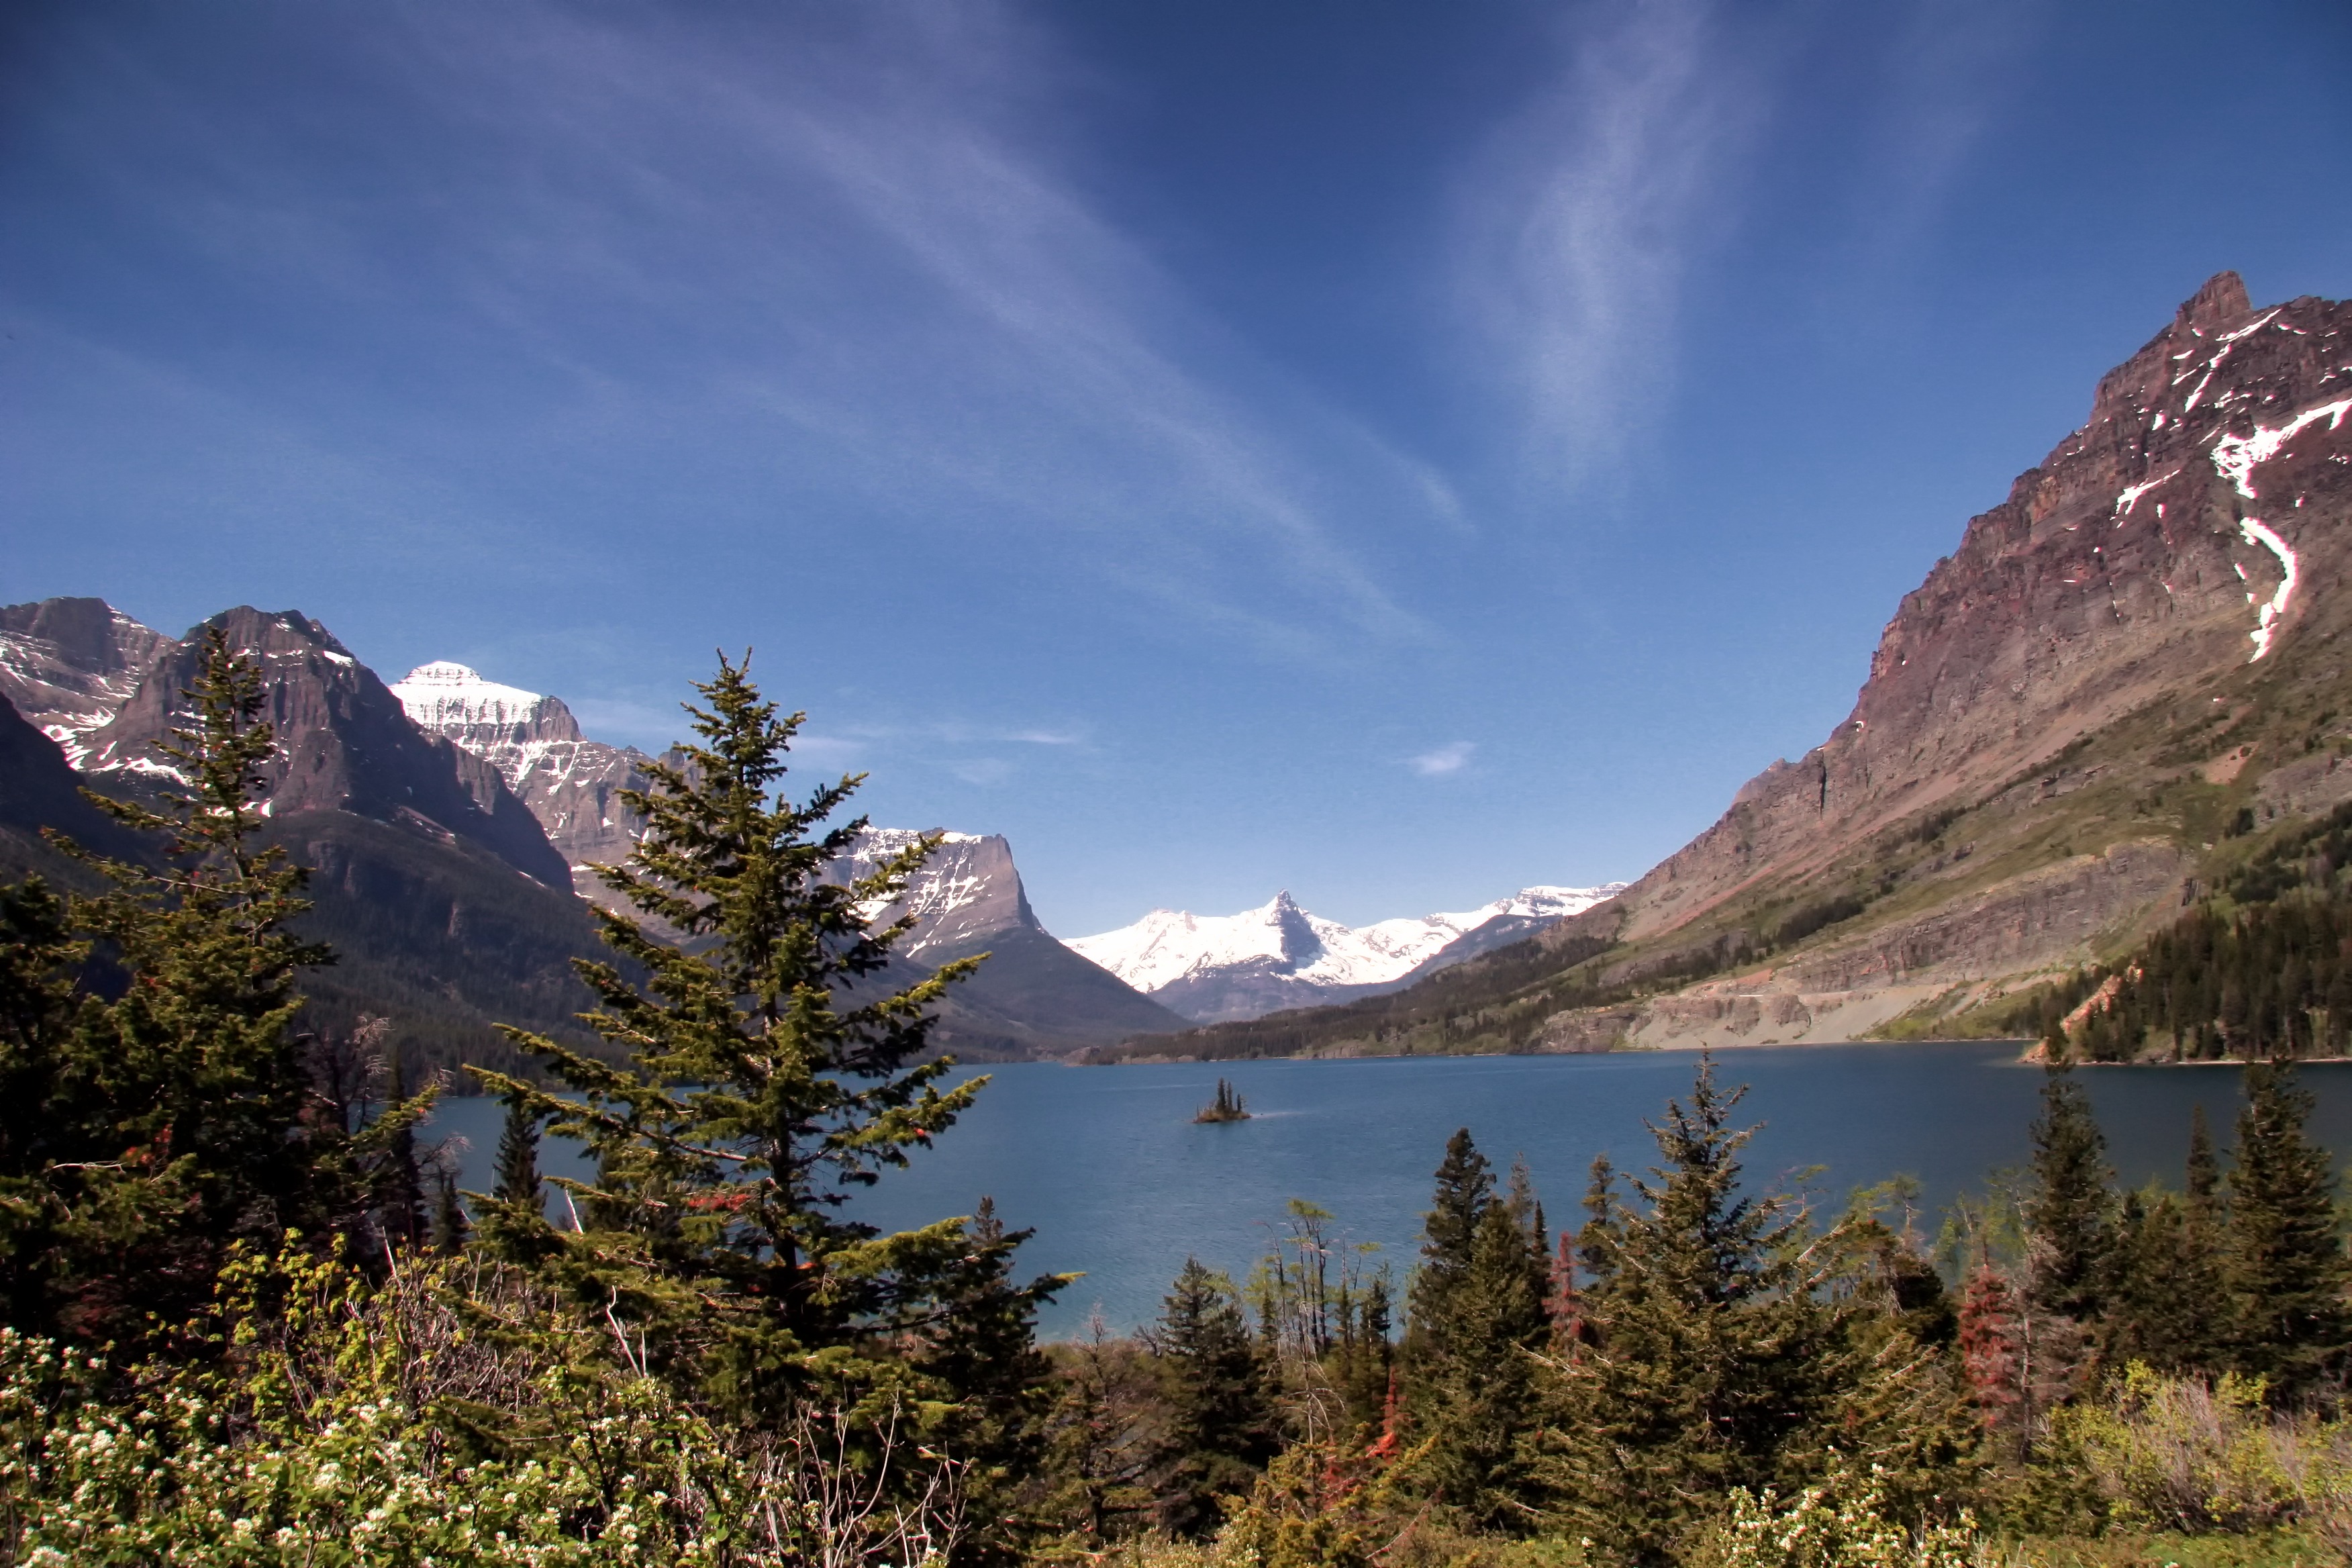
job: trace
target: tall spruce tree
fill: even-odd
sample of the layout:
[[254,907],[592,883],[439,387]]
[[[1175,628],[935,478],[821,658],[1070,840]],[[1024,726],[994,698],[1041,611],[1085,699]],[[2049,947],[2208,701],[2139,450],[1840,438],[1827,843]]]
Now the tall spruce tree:
[[60,1257],[58,1231],[69,1210],[54,1185],[56,1165],[82,1159],[93,1151],[82,1119],[89,1108],[77,1103],[85,1064],[75,1050],[79,1016],[97,1003],[84,994],[77,977],[89,958],[89,943],[73,930],[67,902],[37,877],[0,889],[0,1310],[9,1326],[38,1333],[55,1327],[54,1270]]
[[777,795],[802,714],[781,717],[740,665],[725,658],[688,710],[698,740],[646,769],[649,787],[623,795],[646,828],[628,861],[598,875],[637,915],[598,910],[605,942],[648,977],[639,986],[611,962],[579,965],[602,1006],[587,1021],[625,1058],[614,1064],[519,1030],[509,1031],[575,1099],[478,1068],[482,1079],[558,1131],[581,1140],[600,1172],[595,1184],[558,1181],[577,1197],[585,1229],[509,1238],[580,1300],[629,1326],[649,1364],[743,1422],[788,1424],[810,1402],[885,1415],[980,1393],[950,1385],[942,1347],[969,1331],[1001,1337],[1005,1314],[1023,1320],[1066,1281],[1050,1276],[974,1303],[975,1271],[994,1279],[1013,1239],[976,1240],[961,1216],[893,1235],[842,1213],[845,1199],[951,1125],[987,1080],[943,1088],[952,1059],[923,1060],[939,1002],[979,961],[960,960],[899,989],[889,968],[913,918],[878,925],[863,911],[891,903],[938,841],[922,838],[863,879],[835,874],[866,823],[827,824],[861,781],[844,777],[795,804]]
[[1416,1356],[1445,1337],[1455,1297],[1471,1274],[1478,1223],[1493,1198],[1494,1185],[1490,1163],[1476,1148],[1468,1129],[1463,1127],[1450,1138],[1437,1171],[1431,1209],[1425,1214],[1420,1262],[1409,1286],[1408,1350]]
[[1529,1233],[1505,1200],[1486,1205],[1474,1234],[1468,1271],[1448,1301],[1444,1328],[1414,1364],[1415,1436],[1426,1445],[1422,1465],[1432,1496],[1457,1509],[1480,1528],[1523,1531],[1536,1521],[1523,1447],[1537,1425],[1537,1356],[1549,1340],[1549,1322],[1544,1309],[1547,1271],[1534,1265]]
[[2182,1194],[2126,1194],[2115,1228],[2100,1354],[2109,1369],[2121,1369],[2136,1360],[2173,1373],[2215,1372],[2228,1364],[2231,1317],[2220,1252],[2219,1166],[2201,1107],[2194,1107]]
[[1145,1338],[1161,1371],[1168,1415],[1160,1460],[1152,1471],[1156,1517],[1160,1528],[1179,1536],[1205,1535],[1222,1520],[1216,1498],[1246,1493],[1280,1447],[1277,1426],[1266,1386],[1267,1372],[1230,1282],[1189,1256],[1165,1299],[1160,1319]]
[[2229,1222],[2226,1271],[2233,1318],[2231,1356],[2239,1371],[2268,1378],[2273,1397],[2286,1403],[2339,1392],[2352,1349],[2352,1311],[2347,1305],[2347,1269],[2343,1237],[2335,1207],[2336,1179],[2326,1152],[2309,1141],[2305,1128],[2314,1102],[2290,1066],[2282,1061],[2254,1064],[2246,1070],[2235,1154],[2228,1177]]

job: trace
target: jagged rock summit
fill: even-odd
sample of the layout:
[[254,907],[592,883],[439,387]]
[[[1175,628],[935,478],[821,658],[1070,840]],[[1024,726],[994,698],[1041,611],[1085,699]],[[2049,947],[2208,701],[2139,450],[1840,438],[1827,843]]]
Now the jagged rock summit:
[[26,719],[74,756],[85,733],[106,723],[131,695],[147,667],[173,640],[95,598],[67,597],[0,607],[0,694]]
[[[990,958],[945,1004],[938,1039],[967,1056],[1056,1055],[1134,1034],[1164,1031],[1184,1021],[1052,939],[1032,911],[1008,842],[1002,837],[948,832],[898,900],[866,913],[889,921],[911,914],[917,923],[897,950],[906,963],[927,969],[984,952]],[[645,752],[585,739],[570,710],[559,699],[494,682],[462,663],[437,661],[419,667],[393,688],[413,722],[490,766],[537,816],[550,841],[567,856],[583,895],[610,905],[617,900],[586,868],[625,861],[643,827],[620,792],[646,787]],[[919,836],[910,829],[872,828],[831,871],[842,882],[869,875]]]

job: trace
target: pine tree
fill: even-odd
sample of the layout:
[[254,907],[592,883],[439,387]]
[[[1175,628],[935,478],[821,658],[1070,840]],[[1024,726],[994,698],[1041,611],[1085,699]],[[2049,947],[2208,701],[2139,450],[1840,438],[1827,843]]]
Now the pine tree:
[[982,1195],[965,1227],[966,1249],[955,1272],[931,1288],[936,1310],[955,1331],[925,1338],[910,1360],[919,1373],[958,1395],[955,1412],[934,1436],[963,1462],[962,1498],[976,1528],[961,1545],[960,1557],[966,1563],[1013,1563],[1022,1561],[1030,1532],[1018,1504],[1043,1464],[1053,1392],[1053,1365],[1034,1343],[1036,1295],[1013,1279],[1014,1254],[1033,1231],[1009,1231],[998,1217],[992,1196]]
[[2196,1104],[2191,1107],[2190,1139],[2184,1173],[2184,1194],[2189,1205],[2210,1208],[2217,1202],[2221,1182],[2221,1165],[2215,1151],[2203,1105]]
[[1437,1172],[1432,1207],[1424,1215],[1424,1243],[1409,1289],[1408,1352],[1415,1358],[1445,1338],[1455,1296],[1471,1273],[1478,1222],[1494,1196],[1491,1167],[1465,1127],[1451,1137]]
[[1160,1528],[1179,1536],[1204,1535],[1220,1521],[1216,1497],[1245,1493],[1279,1448],[1275,1415],[1265,1391],[1265,1372],[1230,1282],[1189,1257],[1164,1300],[1161,1317],[1146,1339],[1162,1371],[1168,1422],[1155,1476],[1156,1515]]
[[541,1183],[537,1159],[540,1138],[539,1121],[525,1099],[510,1094],[505,1098],[505,1114],[498,1152],[493,1198],[529,1213],[538,1213],[543,1201]]
[[[894,1236],[841,1214],[841,1205],[954,1122],[987,1080],[942,1089],[951,1058],[922,1061],[940,1000],[979,963],[961,959],[899,990],[887,971],[913,917],[879,926],[860,912],[892,901],[938,841],[923,838],[863,879],[833,875],[866,824],[826,825],[861,781],[844,777],[795,804],[776,795],[802,714],[781,719],[740,665],[722,658],[676,761],[646,764],[650,787],[623,794],[646,827],[626,864],[598,874],[638,915],[598,910],[605,942],[648,977],[640,987],[614,963],[583,963],[581,972],[602,1005],[587,1021],[627,1057],[617,1066],[520,1030],[509,1031],[576,1100],[478,1068],[487,1084],[583,1145],[600,1171],[595,1184],[557,1182],[578,1198],[585,1230],[508,1239],[511,1254],[544,1251],[548,1273],[584,1304],[629,1324],[655,1367],[742,1421],[785,1422],[809,1400],[874,1414],[963,1394],[919,1370],[954,1361],[930,1352],[973,1330],[957,1302],[971,1289],[975,1255],[1001,1263],[956,1217]],[[1053,1276],[1015,1289],[1032,1306],[1066,1282]]]
[[1534,1518],[1521,1446],[1536,1426],[1536,1354],[1547,1344],[1549,1324],[1544,1311],[1544,1272],[1531,1266],[1530,1237],[1507,1201],[1489,1201],[1473,1237],[1469,1272],[1448,1300],[1444,1329],[1414,1365],[1413,1405],[1416,1437],[1428,1446],[1422,1465],[1431,1493],[1483,1529],[1526,1529]]
[[[424,1172],[420,1163],[413,1120],[402,1117],[383,1132],[383,1152],[375,1173],[376,1216],[380,1234],[385,1242],[397,1248],[415,1249],[426,1243],[430,1227]],[[403,1053],[394,1048],[388,1066],[390,1104],[399,1107],[411,1099]]]
[[274,1241],[289,1228],[322,1237],[352,1195],[331,1190],[341,1133],[307,1116],[308,1076],[289,1024],[302,1004],[294,985],[300,970],[331,961],[328,950],[293,936],[305,875],[278,849],[254,847],[275,743],[259,669],[215,627],[206,632],[196,684],[183,693],[193,717],[155,750],[176,784],[152,806],[91,795],[92,801],[128,827],[163,837],[152,866],[82,857],[112,884],[109,892],[72,903],[70,923],[100,942],[128,984],[114,1002],[80,1001],[69,1037],[58,1042],[40,1116],[49,1122],[44,1250],[1,1265],[16,1274],[6,1294],[54,1331],[113,1342],[123,1354],[188,1322],[206,1300],[227,1247],[240,1239]]
[[463,1251],[471,1232],[471,1223],[458,1193],[455,1173],[446,1169],[437,1169],[433,1177],[434,1202],[428,1239],[434,1251],[444,1256],[454,1256]]
[[1969,1273],[1958,1314],[1958,1341],[1964,1383],[1971,1405],[1987,1435],[2015,1442],[2024,1401],[2023,1378],[2020,1342],[2021,1330],[2015,1295],[2004,1275],[1986,1258]]
[[1745,1091],[1719,1092],[1704,1055],[1689,1106],[1670,1100],[1664,1122],[1652,1126],[1662,1157],[1648,1181],[1633,1181],[1633,1203],[1617,1202],[1600,1171],[1588,1227],[1601,1268],[1583,1293],[1593,1347],[1566,1363],[1552,1387],[1534,1473],[1566,1523],[1604,1559],[1642,1563],[1669,1562],[1686,1533],[1731,1486],[1796,1485],[1817,1474],[1833,1450],[1863,1463],[1879,1462],[1910,1491],[1930,1491],[1957,1456],[1953,1391],[1930,1355],[1885,1325],[1873,1325],[1874,1351],[1860,1333],[1876,1296],[1857,1287],[1863,1264],[1843,1234],[1813,1238],[1803,1209],[1788,1200],[1742,1194],[1738,1154],[1755,1130],[1733,1131],[1728,1119]]
[[2347,1266],[2334,1203],[2336,1180],[2326,1152],[2308,1140],[2305,1128],[2314,1102],[2285,1062],[2258,1063],[2246,1069],[2235,1156],[2229,1176],[2228,1249],[2225,1267],[2234,1317],[2232,1353],[2238,1371],[2268,1378],[2273,1398],[2290,1402],[2336,1389],[2344,1374],[2352,1342],[2352,1313],[2347,1307]]
[[2108,1318],[2102,1331],[2101,1359],[2110,1370],[2120,1370],[2136,1360],[2170,1373],[2211,1373],[2226,1366],[2230,1315],[2221,1266],[2218,1203],[2219,1167],[2200,1106],[2193,1109],[2184,1195],[2126,1194],[2111,1247]]
[[58,1227],[65,1215],[55,1198],[49,1173],[55,1163],[87,1156],[74,1097],[76,1023],[87,1002],[75,978],[89,957],[89,945],[71,930],[68,903],[37,877],[13,886],[0,886],[0,1310],[8,1325],[37,1333],[51,1330],[55,1312],[47,1262],[58,1257]]
[[2066,1068],[2054,1067],[2047,1072],[2042,1088],[2042,1110],[2032,1127],[2032,1184],[2022,1215],[2028,1233],[2028,1300],[2034,1309],[2085,1324],[2099,1316],[2111,1232],[2112,1198],[2103,1136],[2082,1088]]

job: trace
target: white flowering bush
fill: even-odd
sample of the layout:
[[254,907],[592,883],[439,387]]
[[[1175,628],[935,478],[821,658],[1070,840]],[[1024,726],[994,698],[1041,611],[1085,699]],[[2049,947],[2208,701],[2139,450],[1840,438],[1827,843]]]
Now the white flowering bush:
[[911,1496],[886,1472],[912,1450],[819,1420],[764,1441],[719,1429],[634,1371],[544,1355],[551,1333],[586,1335],[586,1326],[510,1293],[504,1305],[545,1315],[523,1349],[503,1344],[497,1291],[471,1303],[427,1269],[377,1290],[336,1265],[288,1258],[251,1262],[232,1278],[223,1362],[114,1374],[49,1342],[0,1329],[0,1563],[85,1568],[116,1564],[303,1565],[308,1568],[441,1564],[615,1565],[919,1564],[941,1559],[957,1533],[952,1468],[935,1466]]
[[1785,1499],[1774,1489],[1732,1491],[1730,1514],[1718,1530],[1706,1555],[1715,1568],[1974,1568],[1987,1555],[1971,1515],[1963,1510],[1952,1524],[1930,1521],[1914,1529],[1893,1519],[1882,1467],[1873,1466],[1866,1476],[1842,1469],[1827,1480]]

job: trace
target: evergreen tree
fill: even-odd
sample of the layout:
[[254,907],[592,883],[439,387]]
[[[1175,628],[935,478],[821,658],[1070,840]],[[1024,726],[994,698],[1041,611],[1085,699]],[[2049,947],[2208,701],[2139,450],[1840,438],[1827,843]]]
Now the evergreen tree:
[[2032,1183],[2022,1215],[2028,1235],[2028,1302],[2032,1308],[2084,1324],[2099,1316],[2111,1237],[2111,1194],[2104,1139],[2082,1087],[2063,1066],[2048,1070],[2042,1088],[2042,1110],[2032,1126]]
[[1408,1352],[1416,1358],[1443,1342],[1448,1331],[1454,1299],[1471,1273],[1478,1222],[1494,1196],[1491,1167],[1465,1127],[1451,1137],[1436,1173],[1432,1208],[1424,1215],[1423,1247],[1409,1288]]
[[2191,1109],[2190,1138],[2184,1174],[2184,1194],[2189,1205],[2210,1209],[2217,1203],[2222,1176],[2202,1104],[2194,1104]]
[[54,938],[60,911],[45,892],[19,889],[10,899],[9,1006],[38,1026],[18,1042],[32,1054],[10,1065],[41,1097],[11,1108],[10,1146],[40,1155],[37,1167],[12,1162],[20,1207],[5,1223],[31,1229],[0,1263],[21,1326],[113,1342],[122,1354],[177,1331],[208,1299],[225,1250],[238,1239],[274,1240],[289,1228],[321,1237],[352,1198],[333,1189],[341,1133],[305,1115],[310,1089],[290,1023],[300,1004],[295,976],[331,954],[291,935],[289,924],[305,910],[302,871],[253,843],[275,747],[259,669],[215,627],[205,635],[197,683],[184,693],[189,722],[155,748],[176,784],[149,805],[89,796],[126,826],[163,838],[153,865],[82,857],[112,886],[63,911],[64,922],[96,941],[125,984],[116,1000],[63,999],[68,971],[38,972],[42,953],[70,962]]
[[983,1194],[965,1228],[966,1248],[954,1273],[932,1288],[937,1311],[954,1331],[925,1337],[911,1360],[917,1372],[958,1395],[956,1412],[935,1436],[963,1461],[962,1495],[976,1527],[959,1552],[964,1562],[1013,1563],[1021,1561],[1033,1527],[1020,1507],[1043,1463],[1053,1394],[1053,1364],[1035,1345],[1035,1293],[1014,1281],[1014,1253],[1034,1232],[1006,1230],[990,1197]]
[[1730,1487],[1798,1484],[1816,1474],[1833,1450],[1930,1490],[1957,1456],[1953,1391],[1931,1355],[1884,1328],[1875,1352],[1858,1342],[1857,1329],[1872,1297],[1854,1287],[1856,1262],[1843,1235],[1812,1238],[1803,1211],[1789,1200],[1742,1195],[1738,1153],[1754,1131],[1732,1130],[1728,1118],[1745,1091],[1719,1092],[1704,1056],[1689,1105],[1670,1100],[1664,1122],[1652,1126],[1662,1155],[1649,1180],[1633,1182],[1634,1203],[1616,1202],[1601,1172],[1586,1235],[1597,1237],[1600,1269],[1583,1294],[1592,1348],[1567,1361],[1552,1387],[1536,1474],[1569,1526],[1606,1560],[1660,1564]]
[[1969,1276],[1958,1314],[1958,1341],[1964,1383],[1971,1405],[1987,1436],[2005,1440],[2013,1451],[2022,1436],[2019,1426],[2025,1403],[2021,1350],[2021,1326],[2015,1293],[2001,1272],[1988,1259],[1981,1259]]
[[[381,1237],[396,1248],[414,1249],[425,1245],[430,1229],[424,1171],[419,1160],[414,1119],[399,1118],[383,1133],[383,1153],[375,1173],[376,1215]],[[396,1108],[411,1099],[403,1054],[395,1047],[388,1066],[390,1103]]]
[[2352,1314],[2347,1308],[2347,1268],[2335,1204],[2336,1179],[2325,1152],[2307,1139],[2305,1127],[2314,1101],[2284,1062],[2257,1063],[2246,1070],[2235,1157],[2230,1173],[2227,1279],[2234,1314],[2233,1358],[2239,1371],[2268,1378],[2273,1398],[2290,1402],[2338,1389],[2352,1344]]
[[[890,1236],[839,1212],[846,1198],[952,1124],[987,1080],[942,1089],[951,1058],[923,1061],[937,1004],[979,961],[956,961],[899,990],[886,972],[913,917],[879,926],[860,911],[889,904],[938,841],[921,839],[863,879],[834,874],[866,824],[825,825],[860,782],[846,777],[794,804],[776,795],[802,715],[780,718],[740,666],[722,658],[716,678],[697,687],[709,707],[688,707],[698,741],[645,768],[650,787],[623,794],[646,827],[628,862],[598,874],[641,918],[599,910],[604,941],[648,976],[639,987],[613,963],[583,963],[581,972],[602,1005],[587,1021],[627,1057],[617,1066],[521,1031],[509,1030],[577,1100],[477,1068],[486,1083],[584,1146],[600,1171],[595,1184],[557,1183],[580,1197],[584,1231],[557,1231],[516,1214],[502,1245],[512,1256],[541,1256],[549,1275],[584,1304],[628,1324],[655,1369],[752,1424],[787,1421],[809,1401],[872,1414],[992,1394],[948,1384],[958,1335],[997,1331],[1014,1305],[992,1290],[975,1306],[975,1273],[993,1277],[1004,1259],[998,1243],[978,1247],[962,1217]],[[1054,1276],[1013,1289],[1030,1307],[1065,1283]]]
[[1469,1272],[1447,1301],[1444,1330],[1415,1363],[1413,1393],[1415,1436],[1428,1446],[1422,1465],[1433,1495],[1484,1529],[1526,1529],[1534,1519],[1521,1446],[1536,1426],[1536,1353],[1547,1345],[1549,1325],[1544,1310],[1545,1270],[1531,1266],[1530,1237],[1507,1201],[1489,1201],[1480,1216],[1473,1239]]
[[1159,1526],[1180,1537],[1208,1534],[1221,1518],[1215,1498],[1246,1493],[1279,1447],[1276,1419],[1266,1394],[1265,1370],[1230,1282],[1189,1257],[1163,1302],[1163,1313],[1147,1341],[1162,1371],[1167,1425],[1154,1479]]
[[58,1256],[58,1229],[66,1214],[55,1196],[49,1173],[56,1163],[79,1159],[88,1152],[72,1103],[77,1021],[88,1002],[75,980],[90,949],[71,929],[68,904],[37,878],[0,889],[0,1310],[9,1325],[38,1333],[51,1329],[55,1309],[48,1262]]
[[433,1177],[434,1202],[428,1237],[433,1250],[444,1256],[454,1256],[463,1250],[471,1233],[471,1224],[458,1193],[455,1173],[446,1169],[437,1169]]
[[541,1179],[537,1161],[540,1138],[539,1122],[525,1098],[509,1094],[504,1098],[505,1113],[498,1152],[493,1197],[500,1203],[512,1205],[528,1213],[539,1213],[542,1203]]
[[2200,1106],[2193,1109],[2184,1195],[2126,1194],[2120,1210],[2111,1250],[2108,1318],[2102,1332],[2102,1357],[2108,1368],[2118,1371],[2136,1360],[2169,1373],[2210,1373],[2227,1365],[2230,1312],[2221,1265],[2218,1202],[2219,1166]]

